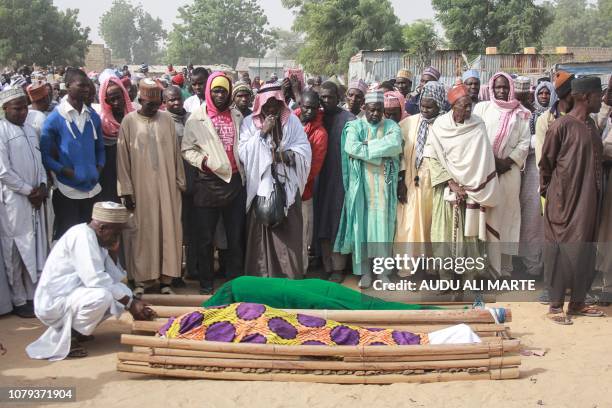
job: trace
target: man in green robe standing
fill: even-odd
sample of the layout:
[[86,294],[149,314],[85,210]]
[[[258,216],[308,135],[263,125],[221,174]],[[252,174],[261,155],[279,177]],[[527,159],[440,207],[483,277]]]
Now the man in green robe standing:
[[[363,289],[370,287],[373,281],[371,262],[371,258],[391,256],[395,229],[397,198],[396,191],[402,147],[401,129],[394,121],[384,118],[384,93],[380,91],[372,91],[365,96],[365,117],[346,123],[342,138],[342,169],[345,198],[338,234],[336,238],[334,251],[346,254],[353,253],[353,272],[357,275],[361,275],[359,286]],[[388,280],[384,273],[381,280]]]

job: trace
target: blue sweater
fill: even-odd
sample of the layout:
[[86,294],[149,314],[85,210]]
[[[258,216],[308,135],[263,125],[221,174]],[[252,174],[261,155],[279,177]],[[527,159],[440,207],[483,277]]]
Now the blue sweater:
[[[100,117],[93,109],[89,108],[91,118],[86,123],[82,134],[74,122],[69,122],[70,130],[65,118],[60,114],[57,107],[47,118],[42,128],[40,146],[44,166],[55,173],[57,178],[61,183],[81,191],[87,192],[93,189],[98,182],[99,174],[96,166],[105,166],[105,154]],[[60,172],[65,167],[74,169],[74,177],[69,179]],[[96,139],[94,139],[94,126],[95,130]]]

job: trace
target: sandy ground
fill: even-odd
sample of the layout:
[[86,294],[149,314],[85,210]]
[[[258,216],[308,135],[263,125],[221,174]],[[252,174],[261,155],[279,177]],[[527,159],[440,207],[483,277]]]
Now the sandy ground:
[[[116,352],[130,350],[119,343],[121,333],[129,333],[131,318],[126,314],[119,320],[107,320],[95,332],[95,341],[86,344],[90,355],[86,359],[67,360],[56,362],[29,360],[24,351],[26,345],[37,338],[43,331],[42,325],[36,320],[21,319],[12,315],[0,317],[0,341],[8,351],[0,359],[0,386],[76,386],[77,402],[68,405],[82,407],[117,407],[121,406],[164,407],[306,407],[394,407],[538,407],[605,408],[612,407],[612,393],[610,389],[612,374],[612,356],[610,349],[612,334],[612,317],[597,318],[575,318],[573,326],[559,326],[544,320],[546,307],[535,303],[497,303],[512,308],[514,322],[509,324],[513,336],[520,338],[525,349],[545,349],[544,357],[530,356],[523,357],[520,379],[500,381],[470,381],[426,384],[362,385],[336,385],[305,383],[227,382],[222,381],[161,379],[116,371]],[[26,407],[35,405],[0,403],[0,406]],[[58,407],[63,404],[41,404],[36,406]],[[612,316],[612,307],[604,308],[608,315]]]

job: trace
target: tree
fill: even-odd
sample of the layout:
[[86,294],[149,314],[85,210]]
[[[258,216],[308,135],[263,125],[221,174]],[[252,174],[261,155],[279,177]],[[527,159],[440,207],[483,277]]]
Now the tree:
[[274,45],[275,38],[272,32],[268,27],[268,21],[266,16],[256,0],[195,0],[192,5],[179,8],[178,19],[183,22],[174,25],[169,37],[168,52],[168,59],[173,62],[182,63],[205,63],[224,64],[235,66],[239,57],[262,57],[266,50]]
[[573,46],[596,47],[612,47],[612,34],[609,28],[612,17],[612,0],[601,0],[596,4],[592,4],[585,0],[558,0],[554,2],[548,2],[544,4],[553,16],[553,22],[546,30],[543,37],[543,44],[549,46]]
[[106,43],[111,49],[115,57],[121,58],[131,63],[152,63],[157,62],[161,59],[160,46],[161,41],[166,38],[167,34],[163,28],[161,19],[156,19],[143,9],[142,5],[134,6],[126,0],[114,0],[111,8],[104,13],[100,20],[99,33]]
[[442,45],[442,41],[435,29],[433,21],[429,20],[418,20],[413,23],[405,25],[402,30],[403,34],[403,40],[408,54],[416,56],[420,62],[420,66],[425,67],[431,59],[432,53]]
[[460,49],[469,53],[481,53],[486,46],[498,46],[502,52],[520,52],[524,46],[540,46],[540,41],[544,31],[552,20],[550,13],[545,7],[536,5],[533,0],[432,0],[432,5],[436,13],[436,18],[442,25],[452,48]]
[[78,10],[70,9],[63,11],[58,10],[53,4],[52,0],[31,0],[27,1],[13,0],[0,0],[0,60],[15,65],[30,64],[34,63],[40,65],[83,65],[86,50],[91,43],[88,39],[89,28],[81,28],[78,19]]
[[284,59],[293,60],[297,59],[299,51],[304,45],[304,39],[299,33],[278,28],[273,30],[276,41],[276,46],[271,51],[280,58]]
[[305,44],[298,54],[298,61],[310,72],[331,75],[347,71],[350,58],[361,49],[393,48],[398,49],[403,47],[402,31],[397,17],[389,0],[282,0],[283,5],[288,8],[296,10],[296,17],[293,27],[294,31],[305,34]]

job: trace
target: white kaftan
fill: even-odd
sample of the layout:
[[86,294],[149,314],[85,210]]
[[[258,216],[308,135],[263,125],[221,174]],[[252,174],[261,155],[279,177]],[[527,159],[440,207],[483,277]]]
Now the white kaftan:
[[[42,163],[36,131],[30,125],[18,126],[3,119],[0,123],[0,246],[2,251],[8,282],[15,292],[21,285],[25,267],[32,285],[36,283],[44,264],[48,249],[43,206],[35,210],[28,198],[33,189],[47,182],[46,173]],[[33,293],[26,293],[13,299],[16,306],[24,304],[26,299],[31,300]]]
[[124,309],[124,305],[117,301],[127,296],[132,298],[132,292],[122,281],[126,276],[125,271],[112,260],[107,250],[99,245],[95,231],[85,223],[72,227],[56,242],[47,260],[37,288],[34,301],[36,316],[49,328],[39,339],[27,346],[26,351],[30,358],[57,360],[63,359],[69,354],[71,339],[71,328],[84,335],[90,335],[98,324],[111,315],[119,317]]
[[[529,152],[530,142],[529,119],[517,115],[516,120],[510,124],[510,128],[500,147],[499,154],[495,154],[498,159],[511,158],[517,165],[512,165],[511,170],[499,176],[499,198],[498,205],[492,209],[492,217],[497,219],[497,224],[499,228],[500,240],[502,244],[501,253],[509,255],[518,255],[518,243],[520,239],[521,219],[520,195],[521,181],[521,171]],[[496,137],[504,111],[491,101],[479,103],[475,106],[473,114],[481,118],[484,122],[491,145],[494,145]]]

